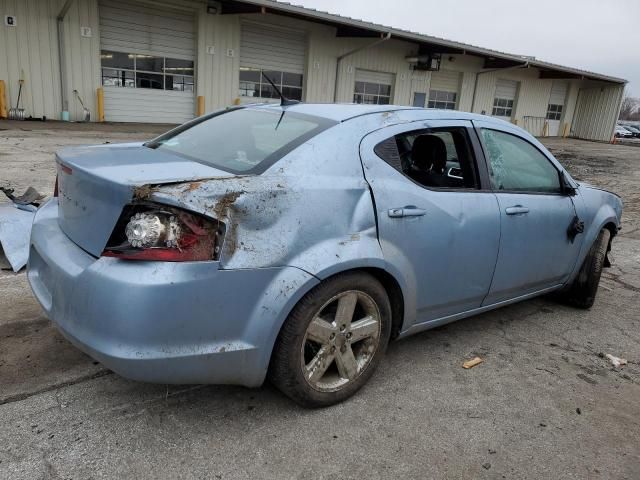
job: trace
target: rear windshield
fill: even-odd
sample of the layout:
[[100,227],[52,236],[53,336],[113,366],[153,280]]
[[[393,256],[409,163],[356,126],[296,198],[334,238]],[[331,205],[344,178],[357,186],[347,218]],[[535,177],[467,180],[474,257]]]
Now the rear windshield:
[[273,111],[251,108],[241,108],[214,115],[176,129],[147,144],[148,147],[170,152],[236,174],[260,173],[295,148],[335,123],[323,118],[279,110]]

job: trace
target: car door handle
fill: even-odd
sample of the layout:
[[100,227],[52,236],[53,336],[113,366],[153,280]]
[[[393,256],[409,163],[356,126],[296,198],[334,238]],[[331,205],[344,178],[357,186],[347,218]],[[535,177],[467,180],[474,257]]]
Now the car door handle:
[[507,207],[504,212],[508,215],[512,215],[525,214],[529,212],[529,208],[521,206],[522,205],[517,205],[515,206]]
[[388,216],[393,218],[408,217],[414,217],[423,216],[426,214],[426,210],[411,205],[403,207],[399,208],[392,208],[388,210]]

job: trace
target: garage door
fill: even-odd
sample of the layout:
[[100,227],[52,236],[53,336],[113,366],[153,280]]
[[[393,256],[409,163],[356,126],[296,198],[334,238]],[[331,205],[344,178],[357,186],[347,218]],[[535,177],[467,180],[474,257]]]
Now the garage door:
[[302,100],[303,77],[305,66],[306,36],[304,32],[280,29],[258,24],[248,23],[243,23],[241,27],[240,58],[240,96],[243,103],[277,99],[278,95],[269,83],[264,77],[263,72],[278,86],[287,98]]
[[546,116],[548,124],[548,136],[558,136],[560,133],[560,121],[562,117],[563,110],[568,86],[567,82],[553,82]]
[[194,117],[195,107],[194,86],[195,34],[195,17],[185,12],[158,8],[127,1],[111,0],[99,0],[102,79],[105,101],[105,120],[123,122],[181,123]]
[[355,74],[354,97],[354,103],[371,104],[390,104],[394,82],[394,75],[390,73],[357,69]]
[[492,112],[493,116],[500,118],[506,121],[510,121],[513,117],[518,86],[518,82],[509,80],[499,79],[496,83],[496,87]]
[[449,109],[453,110],[456,109],[459,95],[460,79],[460,73],[452,71],[436,71],[431,73],[431,78],[428,104],[428,108]]

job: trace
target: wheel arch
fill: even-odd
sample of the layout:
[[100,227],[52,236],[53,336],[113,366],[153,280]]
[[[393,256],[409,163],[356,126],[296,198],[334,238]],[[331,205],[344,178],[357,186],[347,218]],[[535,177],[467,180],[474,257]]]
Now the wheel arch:
[[604,266],[607,267],[611,267],[611,263],[609,257],[609,253],[611,249],[613,238],[617,235],[618,231],[618,227],[613,221],[609,221],[602,227],[609,230],[611,234],[608,243],[605,257],[605,261]]
[[[320,281],[324,281],[337,275],[357,271],[361,271],[370,274],[380,282],[383,286],[388,295],[392,312],[392,322],[391,339],[395,339],[398,335],[412,323],[415,318],[415,289],[410,288],[412,284],[411,279],[404,277],[401,272],[397,271],[385,261],[380,259],[375,260],[362,263],[358,262],[345,262],[337,268],[328,269],[316,275]],[[414,312],[413,316],[410,312]]]
[[366,268],[355,269],[352,271],[362,271],[370,274],[381,283],[388,295],[391,308],[392,317],[391,334],[391,340],[396,339],[403,328],[405,311],[404,295],[399,283],[394,276],[384,269],[375,267],[364,267]]
[[269,350],[268,359],[272,357],[275,345],[285,323],[297,303],[308,293],[323,282],[342,274],[356,272],[364,272],[374,277],[381,283],[389,298],[392,314],[391,339],[396,338],[403,329],[407,320],[407,299],[401,284],[395,276],[387,270],[379,266],[363,265],[356,266],[349,265],[345,268],[338,270],[333,270],[320,275],[315,276],[319,282],[310,282],[304,285],[302,291],[298,291],[295,297],[297,301],[289,303],[286,307],[286,311],[282,312],[281,316],[281,320],[278,325],[278,331],[269,346]]
[[[607,208],[602,208],[595,217],[588,229],[584,233],[585,236],[582,247],[572,273],[565,284],[568,285],[575,279],[593,244],[596,240],[600,231],[606,227],[611,233],[607,250],[607,254],[611,248],[611,243],[618,230],[618,220],[612,208]],[[605,259],[605,266],[611,266],[607,256]]]

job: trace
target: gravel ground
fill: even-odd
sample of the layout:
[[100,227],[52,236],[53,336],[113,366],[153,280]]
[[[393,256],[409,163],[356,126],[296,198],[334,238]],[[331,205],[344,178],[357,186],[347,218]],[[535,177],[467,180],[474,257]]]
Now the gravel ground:
[[[625,199],[624,228],[613,244],[613,267],[605,271],[595,306],[589,311],[576,310],[542,297],[445,326],[392,344],[376,376],[355,398],[335,407],[312,411],[300,409],[268,385],[256,390],[221,386],[170,386],[143,384],[120,378],[75,349],[46,321],[32,296],[23,273],[0,272],[0,479],[66,478],[163,477],[233,479],[256,478],[515,478],[638,479],[640,464],[640,148],[551,138],[544,141],[577,178],[615,191]],[[145,140],[165,130],[168,126],[47,124],[0,122],[0,183],[21,190],[31,185],[47,195],[52,192],[54,176],[52,152],[64,145]],[[600,354],[610,353],[630,360],[624,369],[613,369]],[[461,363],[479,354],[486,362],[470,370],[462,370]]]

